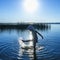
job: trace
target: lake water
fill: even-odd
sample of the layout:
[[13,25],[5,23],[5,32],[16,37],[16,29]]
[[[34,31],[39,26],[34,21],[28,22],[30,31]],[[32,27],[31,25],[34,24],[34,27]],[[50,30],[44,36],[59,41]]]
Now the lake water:
[[29,32],[27,30],[23,30],[11,29],[5,29],[1,30],[0,28],[0,60],[34,60],[32,59],[39,60],[60,60],[60,24],[49,24],[50,28],[46,29],[37,29],[44,37],[43,41],[39,35],[38,38],[38,44],[37,42],[38,47],[43,47],[43,49],[38,50],[40,49],[36,50],[35,54],[31,51],[33,50],[28,51],[28,50],[21,49],[20,46],[18,38],[20,37],[24,37],[22,38],[25,39],[25,40],[29,38],[28,35],[29,37]]

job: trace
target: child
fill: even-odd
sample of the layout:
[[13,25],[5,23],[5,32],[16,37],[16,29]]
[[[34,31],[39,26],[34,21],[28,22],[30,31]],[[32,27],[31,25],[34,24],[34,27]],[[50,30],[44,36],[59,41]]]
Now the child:
[[31,24],[30,27],[29,25],[27,29],[32,32],[33,40],[33,44],[35,49],[36,47],[36,43],[38,42],[38,38],[37,34],[41,36],[43,40],[43,36],[37,31],[35,29]]

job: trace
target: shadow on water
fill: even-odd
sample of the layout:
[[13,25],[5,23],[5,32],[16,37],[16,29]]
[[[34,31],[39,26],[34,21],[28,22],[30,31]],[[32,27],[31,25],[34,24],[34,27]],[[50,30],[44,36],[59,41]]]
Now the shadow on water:
[[[7,40],[5,42],[4,37],[3,40],[4,42],[2,42],[2,40],[0,40],[0,58],[1,60],[23,60],[24,59],[24,60],[37,60],[37,57],[36,57],[36,49],[28,49],[28,50],[25,50],[20,48],[19,42],[17,38],[16,39],[11,39],[11,40],[9,39],[9,37],[7,39],[9,39],[8,41]],[[9,34],[11,33],[12,30],[16,30],[18,33],[19,34],[19,31],[20,33],[22,32],[25,31],[28,25],[0,25],[0,33],[4,32],[4,31],[8,31],[9,32]],[[34,25],[34,24],[32,24],[35,27],[35,29],[41,30],[41,31],[50,30],[51,29],[51,25],[50,24],[36,24]],[[11,38],[15,38],[12,36]],[[21,32],[20,31],[21,31]],[[13,34],[13,33],[12,34]],[[9,35],[10,36],[10,35]],[[10,41],[9,40],[10,40]],[[27,57],[27,58],[26,58]]]

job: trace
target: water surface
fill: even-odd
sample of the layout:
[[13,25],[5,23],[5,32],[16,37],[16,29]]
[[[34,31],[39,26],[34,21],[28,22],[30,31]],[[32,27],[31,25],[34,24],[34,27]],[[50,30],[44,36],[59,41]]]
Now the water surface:
[[28,40],[29,32],[27,30],[23,30],[11,29],[5,29],[1,30],[0,28],[0,60],[31,60],[35,58],[37,60],[60,60],[60,24],[49,24],[50,26],[50,28],[46,29],[35,29],[38,30],[44,37],[43,41],[39,35],[38,38],[38,45],[39,47],[43,46],[44,48],[40,50],[36,50],[36,51],[34,54],[32,50],[25,50],[20,48],[20,45],[18,39],[20,37],[24,37],[22,38],[26,40],[27,38]]

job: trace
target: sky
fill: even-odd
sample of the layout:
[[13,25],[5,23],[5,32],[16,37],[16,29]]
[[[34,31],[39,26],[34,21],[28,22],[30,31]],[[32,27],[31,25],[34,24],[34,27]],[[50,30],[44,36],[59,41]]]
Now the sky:
[[[60,0],[0,0],[0,22],[5,23],[15,23],[28,22],[60,22]],[[28,7],[28,5],[29,5],[29,6]]]

